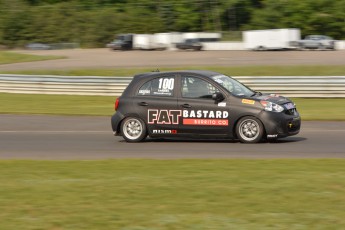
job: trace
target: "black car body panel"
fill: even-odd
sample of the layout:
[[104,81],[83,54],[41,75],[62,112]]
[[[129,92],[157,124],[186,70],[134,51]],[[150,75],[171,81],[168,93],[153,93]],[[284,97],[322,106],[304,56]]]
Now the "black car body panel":
[[176,48],[182,50],[191,50],[200,51],[203,47],[203,46],[198,39],[186,39],[185,41],[180,43],[176,43]]
[[[129,117],[136,117],[143,120],[147,129],[147,134],[151,137],[181,137],[224,138],[237,138],[236,131],[237,123],[241,118],[248,117],[254,117],[260,121],[264,127],[265,137],[270,138],[276,138],[290,136],[299,133],[301,122],[300,116],[296,109],[294,103],[287,98],[273,94],[263,94],[253,91],[248,88],[242,88],[242,92],[235,92],[240,89],[233,88],[233,92],[229,92],[229,86],[220,80],[227,76],[222,75],[218,73],[209,71],[176,71],[174,72],[155,72],[142,74],[134,76],[132,81],[119,98],[119,106],[116,113],[111,117],[112,128],[115,135],[122,135],[120,127],[124,118]],[[269,105],[283,110],[279,112],[268,111],[264,107],[263,102]],[[220,101],[211,98],[214,93],[221,94],[224,99]],[[200,97],[194,97],[192,93],[195,89],[194,95],[203,95]],[[196,84],[201,82],[204,86]],[[200,92],[206,89],[207,92]],[[230,79],[236,83],[234,79]]]

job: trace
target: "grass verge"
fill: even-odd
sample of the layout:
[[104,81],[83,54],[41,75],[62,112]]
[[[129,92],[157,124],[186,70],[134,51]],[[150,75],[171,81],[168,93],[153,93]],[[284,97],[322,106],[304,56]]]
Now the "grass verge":
[[303,120],[332,120],[345,121],[345,107],[340,105],[345,105],[345,98],[336,98],[338,99],[332,98],[293,98],[292,100],[296,103],[298,111],[299,111]]
[[114,103],[117,97],[103,96],[94,96],[62,95],[48,95],[26,94],[20,94],[0,93],[0,100],[1,108],[0,113],[13,114],[45,114],[68,115],[110,115],[114,113]]
[[47,60],[60,59],[65,58],[62,56],[43,56],[26,54],[22,54],[10,52],[1,51],[3,52],[0,52],[0,65],[3,64],[8,64],[24,62],[41,61]]
[[[0,100],[1,108],[0,113],[13,114],[46,114],[69,115],[103,115],[107,116],[114,113],[114,102],[117,97],[105,96],[78,96],[56,95],[40,95],[14,94],[0,93]],[[292,100],[296,103],[303,120],[345,120],[345,107],[340,105],[345,105],[345,99],[315,99],[295,98]]]
[[[190,66],[184,67],[158,68],[162,71],[185,70],[195,69],[202,70],[209,70],[219,72],[231,76],[345,76],[345,66],[323,66],[317,65],[319,66],[240,66],[236,67],[212,66]],[[16,71],[2,71],[2,73],[27,74],[50,75],[80,76],[133,76],[133,75],[145,72],[150,72],[157,69],[157,67],[150,68],[135,68],[93,69],[75,69],[67,70],[69,69],[57,70],[38,70]]]
[[242,229],[342,229],[345,224],[345,211],[344,207],[345,197],[345,160],[233,160],[126,160],[88,161],[0,161],[0,229],[109,229],[130,230],[187,229],[192,230],[215,229],[219,230]]

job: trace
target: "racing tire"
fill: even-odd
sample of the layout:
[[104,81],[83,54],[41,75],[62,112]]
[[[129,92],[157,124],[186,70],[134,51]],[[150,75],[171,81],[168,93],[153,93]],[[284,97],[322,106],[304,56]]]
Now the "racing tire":
[[133,117],[126,117],[121,124],[121,132],[124,139],[128,142],[140,142],[144,140],[146,138],[147,134],[146,126],[144,122],[139,118]]
[[257,143],[261,141],[265,133],[263,124],[260,120],[254,117],[248,116],[242,118],[237,122],[236,129],[236,134],[240,141],[240,142],[245,143]]
[[264,46],[259,46],[254,50],[259,51],[265,51],[268,49]]

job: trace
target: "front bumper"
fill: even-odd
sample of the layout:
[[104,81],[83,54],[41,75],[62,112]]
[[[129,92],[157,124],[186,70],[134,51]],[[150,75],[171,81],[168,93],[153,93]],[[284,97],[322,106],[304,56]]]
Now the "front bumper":
[[298,134],[300,130],[301,126],[301,118],[297,111],[294,115],[289,115],[283,112],[279,113],[278,113],[263,111],[261,114],[260,118],[264,125],[266,131],[267,137],[271,137],[273,138],[290,136]]

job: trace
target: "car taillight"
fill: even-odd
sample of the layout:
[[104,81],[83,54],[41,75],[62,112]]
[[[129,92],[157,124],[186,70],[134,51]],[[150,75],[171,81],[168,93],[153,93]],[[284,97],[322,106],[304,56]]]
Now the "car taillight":
[[117,98],[115,102],[115,107],[114,107],[116,111],[118,109],[119,103],[119,98]]

